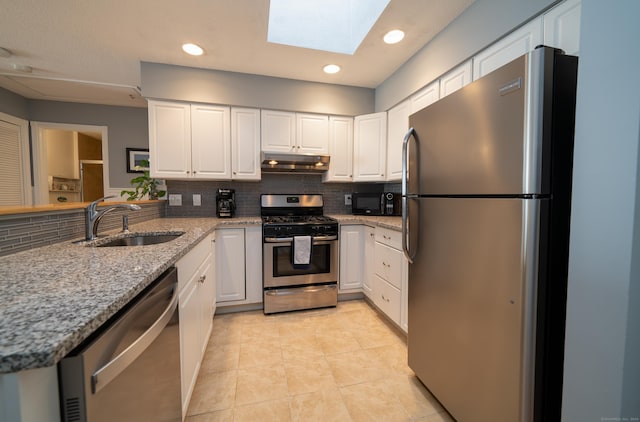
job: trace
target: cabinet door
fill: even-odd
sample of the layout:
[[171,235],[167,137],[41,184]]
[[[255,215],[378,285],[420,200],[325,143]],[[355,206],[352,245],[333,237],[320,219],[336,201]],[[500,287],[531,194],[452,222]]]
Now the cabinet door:
[[388,124],[387,147],[387,181],[400,181],[402,174],[402,146],[404,137],[408,129],[411,103],[409,99],[404,101],[388,111]]
[[373,270],[374,260],[375,232],[375,227],[365,226],[364,229],[364,245],[363,268],[363,293],[373,300],[374,274],[374,268]]
[[231,135],[232,157],[232,178],[235,180],[261,180],[260,155],[260,110],[256,109],[238,108],[231,108]]
[[581,5],[581,0],[566,0],[553,8],[543,16],[544,28],[544,45],[562,49],[566,53],[572,55],[579,55],[579,49]]
[[472,62],[470,60],[455,68],[440,78],[440,98],[443,98],[472,82]]
[[328,154],[329,132],[329,118],[325,115],[308,114],[296,113],[296,152],[307,154]]
[[148,103],[149,125],[149,151],[150,173],[152,177],[163,178],[188,178],[191,174],[191,128],[190,105],[181,103],[150,101]]
[[543,41],[542,19],[541,17],[534,20],[500,40],[481,52],[473,58],[473,78],[476,80],[483,76],[498,68],[531,51]]
[[340,276],[339,289],[343,290],[358,289],[362,288],[363,264],[363,255],[364,251],[363,236],[363,225],[348,225],[340,227]]
[[216,280],[217,284],[216,288],[217,302],[233,301],[244,300],[246,296],[245,277],[245,246],[244,229],[222,229],[216,231]]
[[206,179],[216,179],[220,180],[231,179],[230,111],[229,107],[225,107],[193,104],[191,108],[192,174],[193,178]]
[[436,81],[428,85],[411,96],[410,100],[411,104],[410,115],[428,106],[437,101],[440,97],[440,80],[436,80]]
[[183,413],[185,413],[196,381],[199,367],[201,354],[200,339],[200,326],[201,312],[198,284],[196,280],[192,279],[187,284],[185,288],[181,293],[179,297],[179,312],[180,318],[179,322],[180,340],[181,369],[182,395]]
[[329,170],[323,174],[323,182],[350,182],[353,178],[353,118],[332,116],[329,119],[329,147],[330,161]]
[[354,137],[354,182],[377,181],[385,181],[386,147],[386,129],[387,119],[386,112],[380,112],[366,115],[357,116],[354,122],[355,126]]
[[213,319],[212,304],[215,299],[215,278],[213,275],[214,267],[212,264],[212,257],[208,256],[200,269],[200,275],[198,280],[199,314],[199,341],[200,359],[204,356],[211,331]]
[[261,147],[262,151],[271,152],[295,152],[295,138],[296,134],[295,127],[295,113],[269,110],[261,110]]

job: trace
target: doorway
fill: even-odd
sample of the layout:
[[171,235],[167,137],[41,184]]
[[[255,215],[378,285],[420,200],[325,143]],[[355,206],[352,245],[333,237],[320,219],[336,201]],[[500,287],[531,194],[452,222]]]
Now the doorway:
[[81,199],[82,202],[92,202],[105,196],[104,192],[103,171],[103,160],[80,160]]

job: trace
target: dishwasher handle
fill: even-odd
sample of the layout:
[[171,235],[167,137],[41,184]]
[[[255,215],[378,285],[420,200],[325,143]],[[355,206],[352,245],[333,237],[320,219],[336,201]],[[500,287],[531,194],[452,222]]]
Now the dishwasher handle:
[[117,356],[109,362],[94,372],[91,377],[92,392],[95,394],[105,387],[139,357],[155,340],[161,333],[171,320],[178,304],[178,291],[177,282],[173,284],[173,293],[168,305],[155,322],[139,337]]

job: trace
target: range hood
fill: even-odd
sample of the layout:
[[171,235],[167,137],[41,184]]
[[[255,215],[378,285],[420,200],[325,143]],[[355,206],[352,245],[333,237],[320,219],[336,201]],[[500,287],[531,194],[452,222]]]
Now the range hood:
[[278,153],[262,152],[262,162],[261,166],[262,172],[285,172],[308,173],[323,173],[329,169],[330,156],[326,155],[310,154],[300,154]]

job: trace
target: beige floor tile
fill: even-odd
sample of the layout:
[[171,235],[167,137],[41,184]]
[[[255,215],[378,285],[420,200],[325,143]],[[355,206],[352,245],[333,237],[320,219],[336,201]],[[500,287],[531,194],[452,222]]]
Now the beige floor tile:
[[220,344],[210,343],[203,358],[200,371],[202,372],[217,372],[237,369],[239,360],[241,343]]
[[242,325],[233,319],[231,318],[224,318],[216,316],[213,321],[212,333],[207,347],[216,347],[219,345],[224,344],[239,343],[241,339],[242,329]]
[[241,343],[262,341],[279,340],[279,333],[278,324],[275,322],[243,324],[242,326]]
[[306,360],[314,358],[320,358],[324,357],[324,352],[315,334],[308,334],[304,336],[280,338],[280,343],[282,354],[283,362],[302,360]]
[[271,340],[242,343],[239,346],[239,353],[238,368],[244,369],[256,366],[271,365],[282,365],[282,355],[280,343],[279,341],[271,339]]
[[199,376],[192,395],[188,412],[189,415],[195,415],[212,411],[228,409],[234,407],[237,383],[237,371],[231,371],[212,373],[203,373]]
[[435,414],[416,419],[414,420],[417,422],[455,422],[455,421],[446,411],[442,411],[442,412]]
[[354,336],[351,331],[335,329],[330,332],[315,335],[325,355],[329,355],[356,351],[362,348]]
[[291,420],[289,405],[289,399],[281,399],[279,400],[269,401],[236,407],[235,411],[234,422],[287,422]]
[[282,365],[267,365],[253,367],[246,369],[239,369],[238,374],[236,394],[236,403],[238,406],[272,400],[280,399],[288,397],[288,393],[285,369]]
[[196,415],[186,417],[185,422],[233,422],[234,418],[234,414],[233,409],[227,409],[225,410],[212,412]]
[[384,378],[387,374],[384,366],[381,366],[380,362],[374,358],[365,350],[359,350],[354,352],[350,352],[324,356],[331,369],[334,379],[339,386],[351,385]]
[[292,422],[308,422],[312,421],[331,422],[348,422],[352,420],[348,412],[338,388],[333,388],[315,392],[314,393],[298,395],[291,398],[290,405]]
[[339,388],[346,406],[353,421],[360,421],[364,422],[377,421],[392,421],[396,422],[411,421],[411,418],[392,391],[383,380],[368,382]]
[[412,418],[418,418],[433,415],[443,411],[442,407],[415,376],[395,375],[384,379],[390,390],[394,392],[398,400]]
[[285,363],[285,370],[289,395],[296,395],[314,392],[326,389],[333,389],[337,388],[331,369],[323,357],[307,359],[302,359]]

